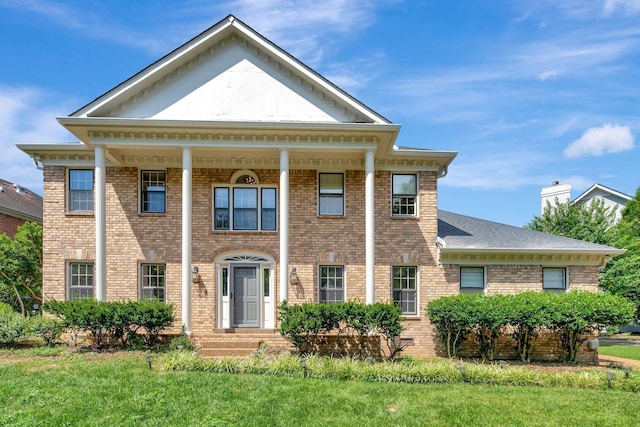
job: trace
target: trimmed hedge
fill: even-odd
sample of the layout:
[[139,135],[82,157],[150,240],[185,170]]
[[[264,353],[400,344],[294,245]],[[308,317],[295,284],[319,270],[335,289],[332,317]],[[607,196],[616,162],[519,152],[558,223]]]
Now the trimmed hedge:
[[347,341],[353,337],[358,343],[358,354],[362,356],[371,353],[371,349],[367,348],[368,336],[381,336],[387,344],[390,358],[394,357],[402,348],[399,344],[398,339],[403,329],[402,325],[401,308],[392,304],[379,303],[368,305],[352,301],[332,304],[323,304],[307,303],[291,305],[285,301],[279,305],[280,334],[294,345],[300,353],[305,354],[314,352],[314,344],[319,337],[334,334],[345,339],[338,340],[339,352],[343,354],[348,354],[354,352],[348,348]]
[[478,343],[480,354],[484,359],[493,360],[498,338],[506,333],[508,327],[515,344],[516,351],[523,362],[531,362],[533,342],[541,330],[545,328],[554,332],[558,338],[562,361],[571,363],[575,362],[580,347],[597,327],[624,325],[633,321],[634,306],[626,299],[612,295],[581,291],[571,291],[566,293],[558,294],[528,292],[512,295],[497,295],[489,296],[464,294],[440,298],[429,303],[426,308],[427,316],[436,329],[436,337],[444,354],[449,357],[455,357],[461,344],[468,336],[473,335]]
[[98,347],[103,344],[107,335],[127,346],[136,343],[139,331],[143,330],[145,333],[143,337],[144,343],[148,348],[156,345],[160,333],[174,323],[173,306],[157,301],[100,302],[90,299],[82,299],[73,301],[48,301],[43,304],[43,310],[52,314],[62,319],[64,325],[71,333],[73,341],[77,343],[77,335],[83,331],[89,332],[93,335],[94,346]]

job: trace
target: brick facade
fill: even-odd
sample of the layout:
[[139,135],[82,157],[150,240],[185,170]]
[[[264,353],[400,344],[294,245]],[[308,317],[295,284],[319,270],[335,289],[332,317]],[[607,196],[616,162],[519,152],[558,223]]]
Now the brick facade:
[[23,219],[3,213],[0,212],[0,234],[5,234],[12,239],[15,235],[19,226],[23,225],[27,221]]
[[[181,323],[181,168],[166,168],[166,214],[141,214],[139,207],[140,169],[129,167],[109,167],[106,174],[107,244],[107,276],[106,287],[108,300],[137,300],[139,293],[139,263],[144,262],[166,263],[166,301],[175,305],[177,319],[172,332],[179,332]],[[434,172],[419,172],[419,216],[414,218],[395,218],[391,216],[391,171],[377,171],[375,175],[375,225],[376,229],[375,300],[385,302],[391,301],[391,267],[398,265],[417,266],[419,276],[418,295],[419,316],[409,316],[405,323],[407,329],[403,336],[412,342],[405,352],[414,355],[430,355],[435,351],[432,328],[424,316],[424,308],[429,301],[444,295],[453,295],[459,292],[459,265],[442,265],[438,263],[437,236],[437,178]],[[345,170],[345,216],[326,217],[317,215],[317,170],[291,170],[290,175],[290,266],[298,270],[299,284],[289,285],[289,302],[318,302],[319,265],[341,265],[345,267],[346,299],[365,300],[365,240],[364,171]],[[192,263],[199,267],[200,281],[192,287],[192,331],[195,337],[205,337],[217,328],[217,283],[215,258],[227,252],[260,252],[275,260],[273,279],[274,301],[279,301],[278,276],[279,232],[233,232],[212,230],[214,184],[228,185],[236,169],[195,168],[193,172]],[[66,212],[65,193],[66,168],[48,165],[44,172],[44,278],[46,299],[67,299],[67,266],[70,261],[93,261],[95,257],[95,220],[93,214],[71,214]],[[541,290],[542,267],[538,265],[487,265],[485,294],[512,293],[528,290]],[[597,290],[596,266],[570,266],[569,271],[571,289]],[[275,169],[253,169],[261,185],[279,186],[279,171]]]

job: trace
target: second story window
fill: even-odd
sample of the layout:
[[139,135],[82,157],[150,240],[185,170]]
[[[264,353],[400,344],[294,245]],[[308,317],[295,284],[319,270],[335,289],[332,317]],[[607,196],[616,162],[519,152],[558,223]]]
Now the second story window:
[[166,175],[165,171],[141,171],[141,213],[166,213]]
[[417,216],[417,176],[414,174],[392,174],[392,216]]
[[94,174],[93,170],[87,169],[70,169],[68,177],[68,212],[93,212],[94,196],[93,197],[94,181]]
[[252,173],[245,172],[233,179],[231,185],[215,186],[213,192],[213,226],[214,230],[259,231],[275,231],[277,222],[277,193],[276,188],[259,185],[257,177]]
[[318,211],[318,215],[335,215],[339,216],[344,215],[344,175],[341,173],[320,173],[318,179],[319,184],[318,186],[319,190]]

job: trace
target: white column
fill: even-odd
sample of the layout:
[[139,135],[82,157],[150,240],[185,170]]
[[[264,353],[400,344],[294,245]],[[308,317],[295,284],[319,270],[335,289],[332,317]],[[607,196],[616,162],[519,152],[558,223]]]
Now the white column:
[[192,247],[192,153],[189,147],[183,148],[182,194],[182,323],[184,330],[188,335],[191,331],[191,288],[192,284],[191,277]]
[[280,241],[280,246],[279,250],[280,254],[280,302],[288,299],[289,263],[289,156],[287,150],[280,150],[280,190],[279,219]]
[[375,301],[374,289],[375,257],[375,209],[374,186],[375,179],[374,164],[374,151],[367,151],[365,158],[365,274],[366,304],[373,304]]
[[95,146],[95,220],[96,242],[95,275],[95,299],[98,301],[106,301],[106,168],[105,149],[101,146]]

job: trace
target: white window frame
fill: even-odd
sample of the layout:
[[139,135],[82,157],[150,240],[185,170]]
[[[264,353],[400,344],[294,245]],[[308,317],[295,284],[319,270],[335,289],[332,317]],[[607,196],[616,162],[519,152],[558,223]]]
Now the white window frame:
[[[391,197],[391,217],[397,217],[413,218],[419,216],[419,208],[418,210],[419,202],[419,174],[415,173],[391,173],[391,183],[390,187]],[[413,176],[415,180],[415,193],[408,194],[396,193],[394,191],[394,176]],[[413,213],[395,213],[395,206],[394,199],[399,198],[411,198],[412,196],[414,200],[413,204]],[[400,203],[399,210],[403,207],[407,208],[412,205]]]
[[[460,293],[484,293],[486,288],[487,280],[487,268],[484,266],[475,266],[460,266],[459,270],[460,284]],[[467,273],[471,273],[477,275],[479,271],[477,270],[481,270],[482,276],[482,287],[474,286],[470,286],[464,283],[463,276],[464,278],[465,269]]]
[[[139,212],[142,214],[165,214],[167,211],[167,174],[166,170],[141,169],[139,176],[140,181],[139,190]],[[153,210],[145,209],[145,191],[144,186],[145,182],[144,177],[145,173],[162,173],[164,176],[163,184],[164,191],[151,190],[147,190],[146,192],[157,193],[163,193],[164,203],[163,201],[164,209],[162,210]]]
[[[166,281],[167,277],[166,270],[166,263],[144,262],[139,263],[139,301],[157,301],[166,302],[167,285]],[[162,298],[151,297],[144,295],[144,291],[147,290],[152,292],[156,289],[162,289]],[[145,272],[145,267],[162,267],[162,274],[152,274],[149,272]],[[150,286],[149,281],[154,278],[162,280],[162,286]]]
[[[542,287],[543,291],[548,292],[556,292],[560,293],[565,292],[569,289],[569,269],[566,267],[542,267]],[[561,270],[563,274],[563,287],[552,287],[547,285],[547,281],[545,277],[545,271],[558,271]]]
[[[95,172],[93,169],[83,168],[68,168],[66,176],[66,193],[67,201],[66,205],[67,212],[74,213],[82,213],[86,214],[94,212],[95,203],[94,199],[95,195]],[[73,182],[72,175],[75,171],[89,172],[91,173],[92,179],[91,190],[79,189],[72,189]],[[73,195],[76,193],[90,193],[90,197],[87,202],[90,203],[90,209],[74,209],[73,204]]]
[[[346,188],[346,180],[345,173],[341,172],[319,172],[317,176],[318,190],[318,196],[317,200],[318,214],[320,216],[345,216]],[[334,193],[322,193],[321,180],[321,175],[340,175],[342,179],[342,185],[340,194]],[[334,199],[341,198],[341,212],[337,213],[334,212],[330,213],[326,213],[322,212],[321,205],[321,200],[324,198]]]
[[[393,265],[391,269],[391,301],[402,308],[402,303],[403,301],[402,296],[404,293],[413,292],[415,295],[414,299],[415,311],[405,311],[403,307],[402,315],[407,316],[419,316],[420,305],[419,298],[419,268],[415,265]],[[415,289],[403,289],[405,288],[395,289],[395,283],[396,279],[401,280],[408,280],[413,279],[415,283]],[[415,273],[413,278],[409,277],[396,277],[395,271],[402,268],[413,269]],[[401,296],[400,301],[397,301],[394,295],[395,292],[400,292]]]
[[[318,266],[318,302],[320,303],[331,304],[346,301],[346,293],[347,289],[346,284],[346,269],[344,265],[338,264],[323,264]],[[342,281],[342,300],[333,299],[329,300],[327,299],[323,300],[322,295],[323,289],[326,293],[326,291],[333,291],[339,288],[323,288],[322,281],[323,283],[323,277],[322,272],[323,268],[342,268],[341,282]],[[331,278],[338,278],[338,276],[334,276]]]
[[[230,183],[213,184],[212,189],[212,231],[235,232],[278,232],[278,188],[274,185],[261,185],[256,174],[253,171],[243,170],[235,173],[232,177]],[[234,208],[234,194],[236,189],[255,189],[257,194],[256,199],[256,228],[248,229],[241,228],[235,229],[234,218],[235,210],[240,208]],[[216,218],[217,209],[226,209],[228,213],[228,227],[217,227]],[[266,210],[273,211],[274,228],[263,229],[263,216]],[[219,207],[216,206],[216,193],[218,189],[227,191],[227,206]],[[274,194],[273,207],[264,208],[264,194],[265,190],[273,190]],[[237,180],[246,175],[252,183],[245,184],[237,183]]]
[[[95,296],[95,265],[94,261],[78,260],[80,261],[71,261],[67,262],[67,300],[70,301],[80,299],[89,298],[93,299]],[[75,274],[73,272],[73,265],[88,267],[86,266],[91,266],[91,275],[86,272],[81,273],[79,272]],[[91,282],[91,286],[83,285],[85,286],[73,285],[74,277],[77,277],[79,281],[83,278],[86,280],[90,278]],[[90,290],[90,294],[84,295],[81,294],[79,297],[74,297],[74,288],[81,292]]]

